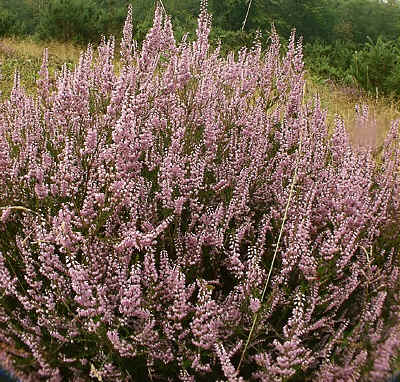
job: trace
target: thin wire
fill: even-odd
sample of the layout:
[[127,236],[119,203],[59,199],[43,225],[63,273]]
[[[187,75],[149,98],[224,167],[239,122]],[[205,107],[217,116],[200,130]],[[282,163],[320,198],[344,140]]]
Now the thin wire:
[[252,2],[252,0],[250,0],[249,3],[246,14],[245,18],[243,22],[241,30],[243,31],[248,17],[249,12]]

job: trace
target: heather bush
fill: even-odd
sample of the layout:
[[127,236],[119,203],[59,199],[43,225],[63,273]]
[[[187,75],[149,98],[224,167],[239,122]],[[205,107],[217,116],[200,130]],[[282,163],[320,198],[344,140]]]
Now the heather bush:
[[[282,58],[278,36],[274,32],[265,51],[257,39],[252,47],[224,57],[209,48],[210,17],[203,2],[195,41],[175,43],[170,20],[157,8],[153,25],[140,50],[132,39],[132,14],[128,13],[121,46],[122,68],[117,72],[113,66],[114,38],[104,39],[96,54],[89,45],[73,71],[66,66],[53,79],[49,76],[45,51],[35,97],[25,95],[17,72],[11,97],[0,105],[0,297],[0,362],[24,381],[86,381],[90,378],[105,381],[219,380],[302,381],[382,381],[389,373],[400,342],[399,302],[399,167],[398,126],[395,122],[380,152],[352,147],[339,116],[331,135],[318,99],[311,104],[303,104],[304,78],[302,47],[293,34]],[[369,122],[366,108],[360,109],[357,127],[361,129]]]

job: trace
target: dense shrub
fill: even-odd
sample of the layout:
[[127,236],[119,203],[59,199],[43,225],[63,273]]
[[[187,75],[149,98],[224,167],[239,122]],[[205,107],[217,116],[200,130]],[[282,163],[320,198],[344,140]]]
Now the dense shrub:
[[16,21],[16,17],[11,12],[6,9],[0,9],[0,33],[1,35],[5,35],[9,33]]
[[95,0],[53,0],[43,7],[40,12],[38,24],[36,28],[36,32],[37,36],[43,39],[54,39],[64,41],[85,42],[98,39],[99,35],[103,32],[106,24],[101,25],[104,20],[104,13],[102,9],[96,6]]
[[306,44],[304,48],[306,57],[305,62],[310,71],[315,75],[324,79],[330,79],[342,85],[356,85],[372,94],[400,95],[400,75],[399,68],[400,46],[400,41],[384,40],[380,37],[375,41],[369,38],[367,42],[361,45],[342,41],[337,41],[333,44],[327,44],[322,41],[317,41]]
[[331,2],[331,6],[335,7],[334,17],[336,18],[336,26],[332,32],[334,32],[333,38],[346,40],[355,43],[362,44],[366,43],[369,36],[375,42],[380,36],[386,40],[395,40],[399,34],[399,25],[398,21],[400,14],[400,3],[396,0],[381,1],[379,0],[347,0],[339,2]]
[[319,77],[325,79],[330,79],[342,85],[352,85],[357,83],[352,68],[355,53],[359,47],[354,43],[338,40],[331,44],[328,44],[322,41],[317,40],[312,43],[308,43],[304,45],[305,62],[310,72]]
[[24,36],[33,33],[35,23],[33,15],[33,9],[31,5],[27,2],[23,0],[0,0],[0,36],[6,35],[9,36],[15,36],[13,35]]
[[375,43],[371,38],[362,49],[354,54],[352,69],[357,82],[365,89],[374,93],[377,89],[384,93],[388,94],[393,93],[400,94],[400,79],[398,67],[400,62],[399,60],[400,54],[400,41],[384,41],[379,37]]
[[[2,210],[0,243],[0,361],[24,381],[87,381],[91,377],[105,381],[142,380],[219,380],[306,381],[380,381],[390,373],[391,362],[400,343],[398,234],[399,198],[397,123],[393,127],[376,162],[370,150],[353,150],[340,118],[331,137],[317,98],[313,104],[303,105],[304,72],[301,46],[292,35],[285,57],[279,58],[280,42],[274,33],[265,53],[257,41],[252,49],[223,57],[209,49],[210,18],[204,8],[199,17],[196,41],[175,43],[170,22],[157,8],[153,26],[139,51],[132,39],[131,14],[126,21],[121,49],[122,67],[117,75],[113,65],[114,38],[102,41],[96,56],[90,47],[82,55],[78,66],[72,71],[65,66],[54,80],[49,78],[45,53],[35,99],[24,94],[17,73],[11,97],[0,106],[0,206]],[[360,110],[359,129],[368,123],[367,110]]]

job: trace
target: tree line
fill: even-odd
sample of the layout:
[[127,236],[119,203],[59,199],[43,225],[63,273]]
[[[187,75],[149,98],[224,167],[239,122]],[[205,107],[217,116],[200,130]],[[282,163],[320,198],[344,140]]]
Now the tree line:
[[[344,40],[356,43],[365,43],[368,35],[375,42],[380,35],[386,39],[397,39],[400,31],[400,3],[394,0],[252,0],[245,26],[242,34],[250,34],[258,29],[265,32],[273,22],[281,36],[287,37],[294,26],[305,42],[320,40],[330,43],[337,40]],[[81,43],[98,40],[101,34],[119,34],[125,17],[128,3],[133,5],[137,39],[143,38],[143,34],[151,24],[156,0],[36,0],[0,0],[0,35],[34,35],[43,39],[71,40]],[[241,32],[249,4],[249,0],[209,0],[208,7],[213,16],[213,25],[216,37],[227,37],[231,34]],[[199,0],[163,0],[163,4],[173,20],[177,36],[187,30],[194,31],[199,10]]]

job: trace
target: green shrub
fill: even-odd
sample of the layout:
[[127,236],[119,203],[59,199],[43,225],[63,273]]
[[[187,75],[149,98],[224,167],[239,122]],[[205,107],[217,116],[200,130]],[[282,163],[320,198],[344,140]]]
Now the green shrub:
[[352,72],[350,68],[352,61],[354,52],[356,49],[357,45],[350,42],[338,41],[332,44],[327,44],[320,40],[305,45],[305,62],[310,71],[319,77],[331,79],[336,82],[348,85],[353,84],[355,80]]
[[394,41],[384,41],[380,36],[375,43],[370,37],[364,48],[353,55],[352,70],[354,76],[359,84],[365,89],[371,92],[376,92],[378,88],[382,93],[395,93],[400,94],[400,87],[399,89],[400,80],[397,68],[399,62],[400,50],[400,45]]
[[10,36],[14,35],[23,36],[33,33],[34,27],[35,22],[33,13],[33,7],[27,2],[23,0],[0,0],[0,36]]
[[16,17],[9,11],[5,9],[0,9],[0,35],[8,35],[12,29],[13,26],[16,22]]
[[38,24],[36,30],[36,35],[42,39],[55,39],[63,41],[72,41],[80,43],[84,43],[98,40],[100,35],[106,30],[107,18],[102,8],[98,7],[95,0],[55,0],[50,2],[44,7],[40,11]]

